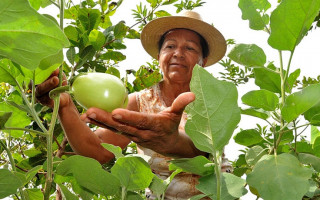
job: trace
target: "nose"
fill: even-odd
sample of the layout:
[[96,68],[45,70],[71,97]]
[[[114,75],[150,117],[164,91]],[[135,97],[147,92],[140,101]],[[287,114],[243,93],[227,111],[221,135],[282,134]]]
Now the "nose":
[[183,48],[179,47],[175,48],[174,52],[174,56],[179,58],[183,58],[184,57],[184,53]]

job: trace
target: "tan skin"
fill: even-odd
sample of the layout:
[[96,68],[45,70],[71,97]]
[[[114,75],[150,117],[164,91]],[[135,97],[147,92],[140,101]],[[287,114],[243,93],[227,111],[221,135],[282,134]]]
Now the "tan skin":
[[[182,114],[186,106],[196,98],[190,91],[189,85],[194,65],[202,61],[203,67],[207,60],[202,58],[202,54],[199,36],[194,32],[184,29],[177,29],[171,31],[167,34],[158,56],[160,66],[164,76],[163,80],[160,84],[161,93],[168,108],[160,113],[154,114],[139,113],[135,93],[129,94],[129,101],[127,109],[116,109],[111,113],[109,113],[97,108],[89,108],[86,113],[80,116],[70,96],[65,93],[61,94],[59,113],[59,118],[70,144],[75,152],[78,154],[96,159],[101,163],[106,163],[112,159],[114,155],[102,147],[100,143],[109,143],[124,148],[132,141],[142,146],[153,150],[166,156],[175,157],[192,157],[206,154],[197,149],[185,132],[178,129]],[[59,82],[58,75],[59,71],[57,69],[46,81],[37,86],[36,95],[41,103],[53,107],[53,101],[47,96],[48,92],[57,86]],[[93,133],[86,123],[91,123],[101,127]],[[66,86],[66,81],[62,84]]]

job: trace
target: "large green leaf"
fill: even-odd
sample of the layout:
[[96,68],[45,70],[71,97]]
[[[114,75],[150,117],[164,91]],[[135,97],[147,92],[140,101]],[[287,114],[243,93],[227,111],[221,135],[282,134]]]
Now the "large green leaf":
[[269,45],[276,49],[281,50],[286,50],[293,51],[308,31],[316,16],[318,15],[320,7],[320,0],[282,0],[278,7],[272,12],[270,19],[271,34],[268,40]]
[[118,192],[120,188],[120,184],[118,179],[107,171],[103,170],[99,162],[91,158],[76,155],[68,158],[59,164],[56,170],[58,175],[64,176],[68,176],[73,175],[79,185],[87,189],[88,190],[98,194],[107,195],[112,195]]
[[234,47],[230,52],[228,55],[229,58],[238,63],[245,66],[249,67],[258,66],[263,67],[266,62],[266,56],[263,50],[258,46],[254,44],[238,44],[234,46]]
[[311,170],[302,166],[296,157],[290,154],[285,153],[280,155],[267,155],[261,158],[261,159],[254,167],[252,172],[247,175],[247,183],[252,187],[256,188],[261,196],[265,200],[285,199],[296,200],[301,200],[304,194],[308,192],[309,187],[309,183],[308,179],[310,179],[312,174]]
[[266,0],[239,0],[239,5],[238,5],[242,12],[242,19],[245,20],[249,20],[249,27],[254,30],[263,30],[269,22],[269,16],[264,12],[267,11],[271,6],[271,4]]
[[262,67],[258,68],[254,68],[255,84],[261,88],[259,89],[265,89],[275,93],[281,93],[281,79],[280,74],[275,71],[268,68]]
[[120,180],[121,185],[127,189],[128,190],[132,191],[137,190],[141,190],[147,188],[150,184],[152,180],[154,175],[151,170],[149,164],[142,159],[141,157],[137,157],[131,156],[133,157],[121,157],[119,158],[111,169],[111,173]]
[[9,59],[29,69],[36,69],[39,65],[41,61],[49,56],[57,53],[64,47],[68,46],[69,44],[68,40],[58,26],[51,20],[37,13],[29,4],[27,0],[0,0],[1,15],[0,28],[0,55]]
[[16,77],[20,74],[17,69],[13,66],[12,62],[6,59],[2,59],[0,62],[0,82],[3,82],[8,83],[13,86],[16,86],[17,84],[17,82],[15,78]]
[[186,110],[188,114],[188,119],[185,128],[186,132],[192,140],[197,148],[203,151],[211,153],[221,150],[229,141],[233,133],[233,132],[240,120],[240,110],[237,104],[238,93],[235,85],[229,82],[220,81],[215,78],[208,72],[200,66],[196,65],[193,70],[192,79],[190,85],[191,91],[196,95],[196,100],[187,106]]
[[246,162],[247,163],[251,166],[253,166],[259,161],[261,157],[267,154],[266,150],[262,148],[263,147],[256,145],[258,146],[254,146],[247,151],[245,156]]
[[278,98],[274,93],[263,89],[264,90],[259,90],[251,91],[242,96],[242,98],[241,99],[244,104],[257,108],[261,108],[267,111],[274,111],[276,108],[278,104],[279,99]]
[[0,169],[0,199],[16,193],[18,188],[22,186],[23,186],[23,184],[20,179],[7,169]]
[[282,109],[281,110],[282,115],[284,120],[288,122],[290,122],[296,118],[301,114],[302,114],[318,103],[320,100],[320,92],[319,94],[320,88],[320,84],[314,84],[305,88],[298,92],[296,92],[288,96]]
[[169,169],[170,171],[175,170],[179,168],[181,168],[183,171],[198,175],[203,176],[213,173],[214,173],[214,167],[213,163],[203,156],[196,156],[198,157],[190,158],[185,158],[175,159],[170,161]]
[[[229,173],[222,173],[221,178],[221,200],[233,200],[238,198],[246,194],[248,192],[245,188],[245,180],[241,179],[241,178]],[[199,183],[196,187],[197,189],[205,194],[210,196],[211,199],[215,200],[217,199],[216,194],[217,182],[215,174],[213,174],[206,176],[202,177],[199,179]]]

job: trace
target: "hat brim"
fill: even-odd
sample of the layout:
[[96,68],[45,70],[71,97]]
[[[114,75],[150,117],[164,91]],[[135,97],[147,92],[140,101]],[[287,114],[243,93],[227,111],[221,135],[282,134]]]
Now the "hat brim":
[[225,40],[222,34],[215,28],[211,25],[207,23],[200,20],[182,16],[169,16],[167,17],[158,18],[148,23],[144,28],[141,33],[140,37],[142,45],[148,54],[157,59],[159,54],[158,43],[162,35],[168,31],[174,29],[180,28],[189,29],[194,31],[200,34],[207,42],[209,51],[208,58],[207,62],[205,66],[209,66],[217,62],[222,59],[226,52],[227,45]]

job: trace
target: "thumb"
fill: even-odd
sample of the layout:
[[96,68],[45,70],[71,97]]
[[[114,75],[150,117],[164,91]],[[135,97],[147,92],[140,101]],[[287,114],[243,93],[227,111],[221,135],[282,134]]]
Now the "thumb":
[[178,114],[178,115],[183,113],[184,110],[187,105],[195,100],[195,96],[194,93],[190,92],[186,92],[181,94],[173,101],[171,108],[171,112],[174,113]]

